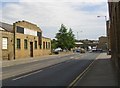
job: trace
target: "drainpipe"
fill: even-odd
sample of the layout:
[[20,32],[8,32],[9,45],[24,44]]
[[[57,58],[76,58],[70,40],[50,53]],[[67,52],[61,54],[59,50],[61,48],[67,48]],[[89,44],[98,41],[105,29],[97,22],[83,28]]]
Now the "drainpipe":
[[14,51],[14,61],[15,59],[15,30],[16,26],[14,22],[13,24],[13,28],[14,34],[14,45],[13,43],[14,47],[13,46],[14,50],[13,48]]

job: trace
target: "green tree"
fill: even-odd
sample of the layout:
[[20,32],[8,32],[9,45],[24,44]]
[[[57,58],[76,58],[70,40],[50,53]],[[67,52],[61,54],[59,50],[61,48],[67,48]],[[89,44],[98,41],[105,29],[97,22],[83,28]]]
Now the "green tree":
[[51,48],[53,49],[57,48],[57,42],[54,38],[51,42]]
[[70,27],[68,34],[68,48],[70,51],[72,47],[73,48],[75,45],[75,37],[71,28]]
[[[69,49],[69,50],[74,47],[74,43],[75,43],[75,38],[74,38],[74,35],[71,28],[70,27],[69,32],[68,29],[66,28],[65,25],[62,24],[58,33],[57,33],[55,38],[57,39],[57,47],[63,48],[62,49]],[[68,31],[68,32],[67,32]]]

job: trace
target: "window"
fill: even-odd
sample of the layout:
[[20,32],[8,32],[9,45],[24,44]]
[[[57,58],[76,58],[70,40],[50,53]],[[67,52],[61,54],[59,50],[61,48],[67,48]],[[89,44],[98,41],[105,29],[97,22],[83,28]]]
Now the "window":
[[24,49],[27,49],[28,45],[27,44],[27,39],[24,39]]
[[45,49],[45,42],[43,42],[43,49]]
[[8,39],[9,38],[2,38],[2,49],[7,49]]
[[20,49],[21,47],[21,43],[20,39],[17,39],[17,49]]
[[47,45],[47,41],[46,44],[46,49],[48,49]]
[[37,49],[37,41],[35,41],[35,49]]
[[50,50],[50,42],[48,42],[48,47]]
[[24,28],[17,26],[17,31],[16,29],[17,33],[23,33],[24,35]]

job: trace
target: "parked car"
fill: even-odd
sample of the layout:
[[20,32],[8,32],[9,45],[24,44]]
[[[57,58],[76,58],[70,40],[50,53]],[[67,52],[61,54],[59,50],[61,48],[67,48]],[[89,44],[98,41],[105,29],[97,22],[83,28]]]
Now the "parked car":
[[76,52],[80,53],[80,49],[76,49]]
[[111,50],[110,48],[107,52],[107,55],[111,55]]
[[89,50],[89,53],[92,53],[92,50]]
[[61,48],[57,48],[53,50],[53,53],[58,54],[59,54],[60,51],[61,53],[62,49]]
[[92,52],[96,52],[97,51],[96,48],[92,48]]
[[81,48],[80,51],[80,53],[85,53],[85,49]]

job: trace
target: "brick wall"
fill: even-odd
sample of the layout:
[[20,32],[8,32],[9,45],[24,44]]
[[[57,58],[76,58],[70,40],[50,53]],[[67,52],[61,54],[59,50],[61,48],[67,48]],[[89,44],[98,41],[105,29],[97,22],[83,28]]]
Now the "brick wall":
[[[16,30],[17,26],[25,28],[36,31],[41,32],[42,32],[40,28],[38,27],[37,26],[37,25],[24,21],[19,21],[14,24],[15,36],[15,57],[16,59],[23,58],[31,57],[31,54],[30,43],[34,44],[33,45],[33,52],[32,50],[33,54],[33,57],[44,55],[49,55],[51,52],[51,48],[48,49],[48,48],[43,49],[43,44],[41,45],[40,46],[38,42],[39,42],[38,36],[29,35],[27,34],[17,33]],[[48,38],[41,38],[42,40],[42,44],[44,40],[45,44],[49,42],[51,47],[51,40]],[[20,49],[17,49],[17,39],[20,39],[21,42],[20,45],[21,43],[20,47],[21,45]],[[26,50],[24,47],[24,39],[28,40],[27,41],[27,45],[28,47]],[[37,46],[35,49],[35,40],[37,42]]]
[[0,31],[0,60],[2,60],[2,31]]
[[[9,60],[14,58],[14,52],[13,54],[14,50],[13,48],[14,44],[13,37],[13,33],[7,32],[2,31],[2,38],[7,38],[7,43],[8,43],[7,45],[7,49],[2,49],[2,56],[3,60],[6,60],[4,59]],[[1,40],[2,40],[2,39],[1,38]]]

